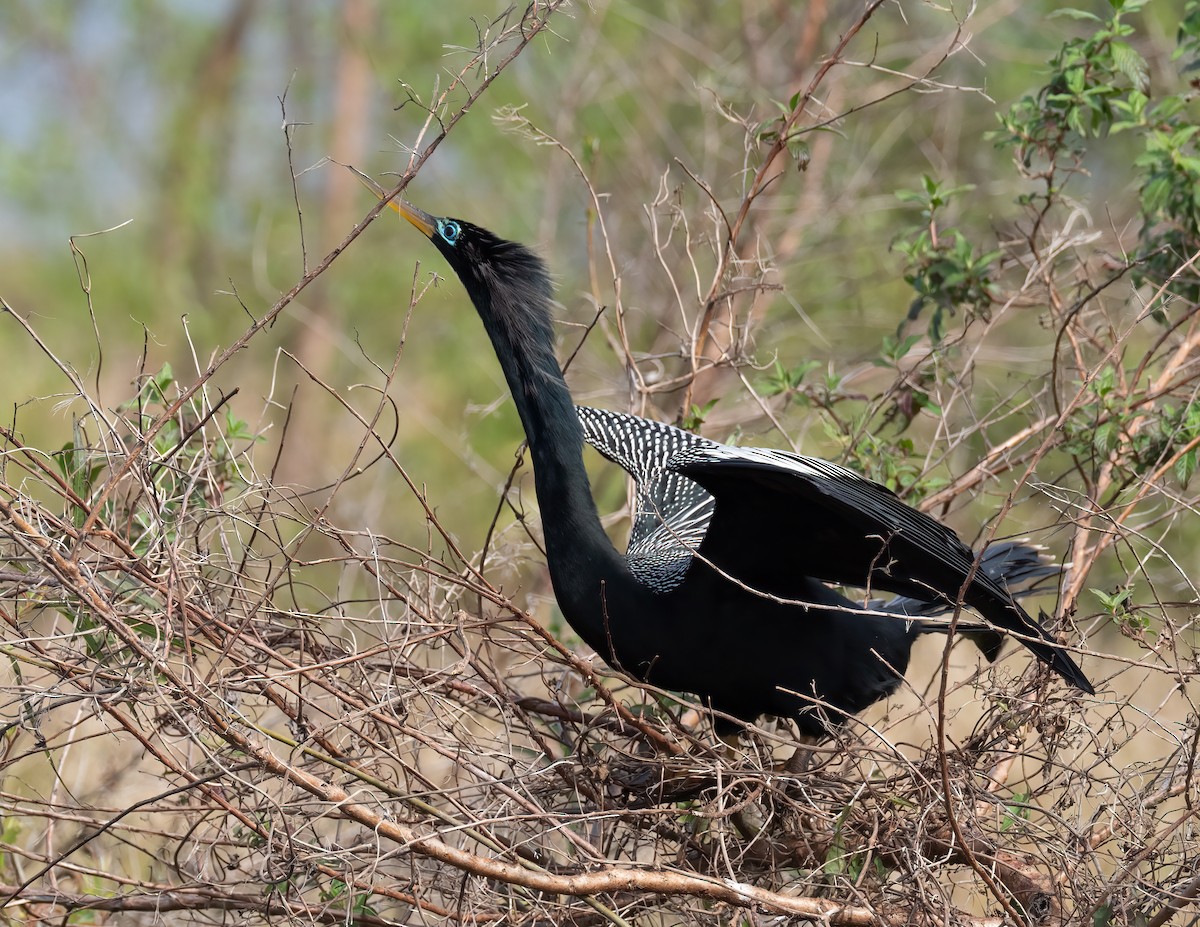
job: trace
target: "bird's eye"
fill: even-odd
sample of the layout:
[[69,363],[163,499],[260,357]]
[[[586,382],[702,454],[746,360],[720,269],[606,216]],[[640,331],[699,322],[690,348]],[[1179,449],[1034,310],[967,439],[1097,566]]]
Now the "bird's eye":
[[452,220],[440,220],[437,225],[438,231],[441,236],[448,244],[453,245],[456,243],[461,233],[461,228],[458,223]]

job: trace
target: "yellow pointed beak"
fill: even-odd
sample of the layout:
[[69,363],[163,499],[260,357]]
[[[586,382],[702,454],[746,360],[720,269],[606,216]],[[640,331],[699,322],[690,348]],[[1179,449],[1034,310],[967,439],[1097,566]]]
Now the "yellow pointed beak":
[[[392,200],[387,205],[423,233],[427,237],[431,238],[436,230],[436,220],[429,214],[402,200]],[[370,177],[349,165],[345,165],[365,187],[373,192],[380,199],[384,199],[388,193]]]
[[434,217],[405,201],[393,201],[388,204],[427,237],[432,238],[436,229],[436,223]]

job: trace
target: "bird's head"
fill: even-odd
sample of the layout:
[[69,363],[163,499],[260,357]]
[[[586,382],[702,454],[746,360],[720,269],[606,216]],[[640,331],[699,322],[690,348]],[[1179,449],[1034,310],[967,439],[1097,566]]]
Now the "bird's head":
[[547,374],[562,378],[553,354],[554,338],[550,311],[552,290],[548,269],[540,257],[520,243],[503,239],[488,230],[461,219],[433,216],[407,202],[394,200],[388,204],[433,242],[456,273],[478,311],[488,331],[516,349],[518,355],[540,372],[537,379]]
[[[562,384],[562,375],[553,351],[555,342],[551,317],[552,289],[548,269],[540,257],[520,243],[509,241],[465,220],[434,216],[402,200],[391,200],[388,205],[434,243],[460,279],[497,348],[497,354],[509,377],[514,394],[534,392],[548,382]],[[351,168],[360,181],[380,198],[386,198],[386,192],[368,176]],[[571,406],[568,427],[579,429],[577,419]]]
[[405,219],[430,239],[458,275],[473,298],[485,294],[493,303],[506,298],[527,306],[534,301],[548,301],[550,292],[548,271],[543,261],[524,245],[503,239],[488,230],[461,219],[433,216],[405,201],[392,201],[390,205]]
[[[488,230],[461,219],[433,216],[405,201],[392,199],[388,205],[432,241],[457,274],[486,321],[494,312],[503,314],[521,306],[537,315],[548,306],[552,297],[549,273],[544,262],[524,245],[503,239]],[[369,176],[346,164],[359,181],[381,199],[386,198],[387,192]]]
[[[549,272],[541,258],[522,244],[503,239],[488,230],[461,219],[433,216],[405,201],[393,199],[387,204],[431,240],[455,271],[478,306],[480,296],[488,302],[549,303],[551,296]],[[388,193],[370,177],[349,165],[345,165],[359,181],[382,200]]]

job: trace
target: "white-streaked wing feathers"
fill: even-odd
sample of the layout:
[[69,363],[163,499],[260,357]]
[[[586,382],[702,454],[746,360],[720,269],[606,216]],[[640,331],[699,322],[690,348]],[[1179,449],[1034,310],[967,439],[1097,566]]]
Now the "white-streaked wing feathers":
[[[784,451],[723,445],[664,424],[621,413],[577,407],[586,441],[633,476],[638,490],[627,556],[634,574],[652,588],[664,592],[680,583],[697,550],[712,551],[717,557],[730,552],[722,535],[728,525],[731,537],[742,538],[746,529],[716,504],[726,479],[736,486],[739,501],[735,509],[751,508],[759,531],[780,531],[779,555],[816,578],[843,585],[887,589],[930,603],[950,601],[936,587],[947,588],[942,574],[957,588],[971,569],[977,555],[947,527],[906,505],[892,491],[836,463]],[[887,556],[878,556],[882,549],[903,550],[921,563],[905,562],[903,571],[930,574],[905,586],[892,586]],[[1003,601],[1011,601],[1007,590],[985,571],[977,570],[972,584]],[[1037,635],[1040,630],[1013,609],[1011,617]],[[765,504],[756,509],[752,488],[758,485]],[[829,557],[857,549],[859,556]],[[763,548],[756,545],[753,556],[761,560]]]
[[585,407],[576,407],[586,441],[606,457],[619,465],[633,477],[637,490],[627,556],[631,569],[637,578],[652,589],[665,592],[681,582],[708,529],[713,513],[713,497],[695,482],[670,468],[670,463],[684,451],[721,447],[716,443],[673,427],[630,415]]

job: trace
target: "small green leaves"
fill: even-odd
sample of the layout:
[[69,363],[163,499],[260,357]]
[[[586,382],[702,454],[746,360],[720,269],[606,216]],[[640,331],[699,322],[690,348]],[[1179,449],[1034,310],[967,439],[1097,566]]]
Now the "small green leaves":
[[1103,610],[1108,613],[1123,635],[1130,638],[1141,640],[1154,633],[1151,627],[1151,619],[1148,612],[1134,605],[1132,599],[1133,586],[1128,584],[1116,588],[1111,594],[1094,588],[1089,591],[1102,603]]
[[[779,100],[773,101],[778,110],[777,116],[759,123],[753,133],[754,138],[761,144],[776,145],[782,141],[782,146],[795,163],[798,171],[804,172],[809,165],[811,158],[811,149],[804,136],[813,131],[827,130],[828,127],[817,128],[809,127],[797,130],[793,123],[789,128],[789,120],[801,104],[802,96],[801,92],[795,92],[785,104]],[[786,131],[786,135],[780,135]]]
[[1182,485],[1186,486],[1196,471],[1197,467],[1197,449],[1194,447],[1180,455],[1174,466],[1175,476]]
[[904,257],[906,265],[904,278],[917,293],[907,312],[907,320],[915,320],[927,305],[934,308],[928,327],[928,335],[936,344],[945,334],[945,318],[960,309],[972,315],[985,313],[992,301],[995,288],[994,274],[1001,254],[999,250],[980,252],[962,232],[955,228],[939,228],[939,211],[945,209],[957,196],[975,189],[971,184],[946,188],[926,174],[920,191],[899,191],[896,195],[901,202],[919,205],[921,222],[894,243],[893,248]]
[[1001,832],[1009,831],[1018,821],[1028,820],[1031,811],[1027,804],[1031,797],[1031,793],[1027,791],[1018,791],[1013,793],[1012,801],[1006,804],[1004,817],[1001,822],[1000,827]]
[[880,356],[872,361],[875,366],[896,369],[899,363],[921,339],[921,335],[910,335],[903,338],[884,334]]
[[[1146,61],[1126,39],[1134,29],[1121,21],[1122,14],[1133,10],[1141,4],[1130,2],[1114,6],[1114,16],[1106,22],[1091,12],[1073,9],[1058,10],[1055,15],[1096,23],[1098,27],[1092,36],[1067,41],[1051,63],[1051,77],[1037,93],[1025,97],[999,118],[1002,126],[1001,143],[1013,146],[1019,167],[1041,173],[1049,166],[1052,171],[1064,155],[1073,160],[1082,156],[1084,140],[1101,136],[1110,130],[1118,104],[1131,93],[1148,94],[1149,74]],[[1071,173],[1078,169],[1075,164],[1067,163],[1064,168]]]
[[1130,607],[1132,592],[1132,588],[1127,586],[1117,587],[1113,593],[1107,593],[1098,589],[1091,589],[1092,594],[1098,598],[1106,611],[1114,617],[1126,614]]
[[948,205],[961,194],[973,191],[976,185],[969,184],[946,188],[928,175],[922,175],[922,187],[920,191],[902,190],[896,191],[896,198],[902,202],[920,205],[922,218],[927,221],[932,220],[936,211]]
[[760,389],[763,395],[771,397],[782,395],[786,402],[803,397],[803,381],[809,372],[820,366],[820,362],[815,360],[803,361],[789,368],[785,368],[777,358],[770,371],[765,378]]
[[320,891],[320,897],[322,901],[327,902],[343,901],[349,892],[350,903],[345,905],[345,909],[356,918],[371,917],[377,917],[377,912],[367,902],[370,896],[367,892],[354,892],[353,888],[341,880],[334,878],[324,887]]
[[881,881],[886,880],[889,874],[888,868],[880,858],[861,849],[854,849],[849,846],[846,837],[846,823],[853,807],[847,806],[839,816],[835,824],[832,838],[826,850],[821,872],[828,878],[844,877],[855,883],[859,881],[870,860],[872,875]]
[[1060,8],[1049,13],[1046,18],[1064,18],[1102,23],[1101,17],[1089,11],[1072,8]]
[[1146,399],[1143,392],[1130,390],[1128,375],[1111,363],[1096,372],[1086,383],[1080,405],[1062,425],[1066,439],[1062,447],[1074,458],[1074,465],[1091,480],[1097,479],[1102,467],[1115,467],[1128,484],[1157,473],[1156,479],[1170,472],[1185,487],[1200,464],[1200,397],[1194,397],[1181,405],[1163,402],[1150,417],[1145,416]]
[[[1133,279],[1136,286],[1147,282],[1157,290],[1168,279],[1172,286],[1162,297],[1179,296],[1191,302],[1200,301],[1200,284],[1193,275],[1172,279],[1181,257],[1200,250],[1200,155],[1195,142],[1198,127],[1191,113],[1192,87],[1153,99],[1149,65],[1133,41],[1134,29],[1122,18],[1145,7],[1144,0],[1110,0],[1112,15],[1107,21],[1086,10],[1064,9],[1055,14],[1094,24],[1094,33],[1066,42],[1051,62],[1051,77],[1040,90],[1020,100],[999,118],[1003,130],[995,134],[1000,144],[1010,146],[1022,173],[1046,186],[1043,193],[1022,198],[1031,208],[1038,199],[1047,206],[1056,201],[1067,178],[1083,171],[1082,160],[1091,140],[1122,132],[1134,134],[1140,150],[1133,162],[1140,185],[1142,228]],[[1180,22],[1173,60],[1181,61],[1181,75],[1200,67],[1200,1],[1187,0]],[[1150,306],[1159,322],[1167,321],[1161,306]]]
[[[75,497],[87,502],[90,498],[97,480],[104,469],[104,464],[99,462],[87,447],[80,427],[76,422],[74,439],[66,443],[54,457],[58,469],[70,487]],[[77,528],[82,526],[87,516],[87,509],[72,505],[72,520]]]
[[702,405],[692,404],[688,413],[681,420],[680,427],[688,431],[698,431],[704,423],[707,417],[720,399],[715,398]]

